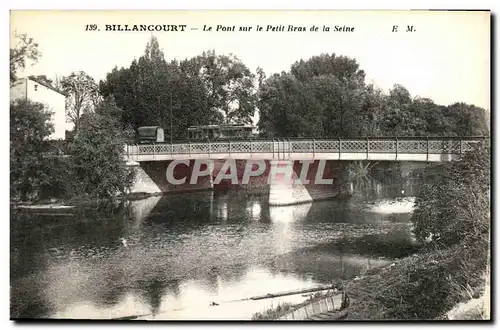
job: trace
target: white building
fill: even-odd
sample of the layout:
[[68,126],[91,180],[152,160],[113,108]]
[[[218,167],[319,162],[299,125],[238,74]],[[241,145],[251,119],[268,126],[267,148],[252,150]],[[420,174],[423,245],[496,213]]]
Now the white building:
[[48,138],[51,140],[56,140],[65,139],[65,131],[73,129],[70,124],[66,123],[65,104],[66,97],[64,93],[44,82],[33,78],[21,78],[11,85],[10,92],[10,97],[11,101],[18,99],[25,99],[46,105],[49,111],[53,112],[52,119],[54,126],[54,133]]

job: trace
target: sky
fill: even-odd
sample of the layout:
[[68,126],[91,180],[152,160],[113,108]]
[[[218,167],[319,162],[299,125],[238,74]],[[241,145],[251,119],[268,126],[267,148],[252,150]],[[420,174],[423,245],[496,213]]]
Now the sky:
[[[14,33],[26,33],[38,43],[42,56],[36,64],[27,68],[21,75],[44,74],[51,78],[67,75],[74,71],[85,71],[97,80],[104,79],[107,73],[115,67],[128,67],[133,59],[141,56],[149,39],[153,34],[157,37],[167,61],[192,57],[212,48],[219,54],[233,53],[253,71],[259,66],[268,74],[288,70],[295,61],[324,53],[334,53],[355,58],[366,73],[368,81],[387,91],[396,83],[406,87],[412,95],[431,98],[437,103],[446,105],[456,102],[465,102],[490,110],[490,12],[400,11],[254,11],[11,11],[11,47]],[[167,24],[181,24],[187,26],[185,32],[121,32],[105,31],[106,24]],[[275,27],[284,26],[306,27],[306,32],[265,32],[268,25]],[[228,27],[235,26],[235,31],[203,31],[204,24],[216,29],[217,25]],[[333,32],[334,25],[354,28],[354,32]],[[85,31],[86,25],[96,24],[100,31]],[[252,26],[252,32],[238,32],[239,26]],[[413,26],[414,32],[404,32],[409,25]],[[309,31],[312,25],[319,27],[317,32]],[[329,32],[322,31],[324,26],[330,26]],[[262,26],[264,31],[255,31],[258,25]],[[398,32],[392,32],[394,25],[398,25]]]

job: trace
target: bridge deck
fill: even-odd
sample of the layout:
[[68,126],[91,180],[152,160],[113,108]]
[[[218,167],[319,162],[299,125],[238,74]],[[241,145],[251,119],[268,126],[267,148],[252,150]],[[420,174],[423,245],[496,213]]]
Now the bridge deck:
[[200,142],[192,143],[150,144],[126,145],[127,159],[137,161],[145,161],[183,159],[224,159],[228,158],[249,159],[284,160],[326,159],[331,160],[367,160],[414,161],[446,161],[458,158],[462,153],[473,150],[476,144],[485,139],[482,137],[475,138],[447,138],[405,139],[397,138],[357,139],[335,139],[265,140]]

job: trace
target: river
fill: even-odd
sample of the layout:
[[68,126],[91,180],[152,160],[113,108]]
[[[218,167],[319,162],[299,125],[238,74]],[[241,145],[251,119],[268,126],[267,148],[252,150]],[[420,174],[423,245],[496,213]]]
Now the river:
[[[207,192],[168,195],[129,202],[108,213],[78,212],[74,214],[48,215],[11,213],[11,318],[116,318],[137,314],[148,319],[250,319],[253,314],[285,302],[299,303],[307,298],[301,295],[254,301],[233,301],[260,295],[327,285],[359,276],[373,268],[384,266],[412,252],[409,222],[414,192],[411,185],[404,181],[388,184],[366,181],[356,183],[354,197],[341,201],[324,201],[285,207],[269,207],[266,195],[250,195],[244,191],[223,193]],[[209,306],[214,301],[218,306]]]

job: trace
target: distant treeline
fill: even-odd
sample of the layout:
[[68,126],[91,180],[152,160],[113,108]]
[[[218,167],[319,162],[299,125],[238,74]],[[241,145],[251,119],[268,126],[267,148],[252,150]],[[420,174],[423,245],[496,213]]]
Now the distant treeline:
[[185,138],[187,126],[228,122],[250,123],[256,111],[261,112],[258,127],[263,137],[318,137],[383,136],[412,136],[416,135],[441,136],[458,136],[489,135],[488,113],[484,109],[464,103],[455,103],[447,106],[436,104],[430,99],[412,96],[404,86],[396,85],[386,94],[375,86],[365,81],[365,74],[355,59],[333,54],[323,54],[295,62],[288,72],[275,73],[267,77],[260,67],[255,74],[234,55],[219,55],[212,50],[190,59],[167,62],[157,40],[153,37],[147,45],[144,55],[133,61],[128,68],[114,68],[99,85],[99,92],[104,98],[112,96],[122,111],[119,116],[124,128],[133,130],[141,126],[157,125],[164,128],[166,135],[170,137],[170,125],[172,116],[172,137]]

